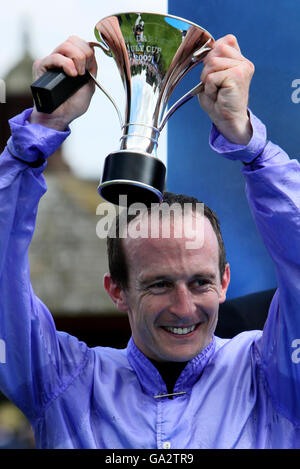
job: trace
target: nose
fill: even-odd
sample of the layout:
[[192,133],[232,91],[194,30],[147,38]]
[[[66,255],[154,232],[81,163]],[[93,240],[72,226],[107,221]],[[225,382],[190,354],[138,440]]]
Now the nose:
[[186,323],[191,323],[195,319],[194,314],[196,311],[196,306],[193,300],[193,296],[189,289],[186,285],[181,284],[175,286],[172,293],[171,302],[169,309],[169,311],[173,314],[179,319]]

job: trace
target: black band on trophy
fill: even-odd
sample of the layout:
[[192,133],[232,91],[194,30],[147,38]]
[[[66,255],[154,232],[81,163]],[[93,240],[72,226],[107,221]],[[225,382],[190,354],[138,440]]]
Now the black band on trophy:
[[121,205],[121,196],[126,196],[125,203],[128,206],[136,202],[142,202],[148,206],[152,203],[157,203],[162,200],[165,181],[165,174],[166,170],[164,164],[157,158],[137,153],[126,151],[120,151],[108,155],[105,162],[101,184],[99,185],[98,192],[103,198],[117,205]]

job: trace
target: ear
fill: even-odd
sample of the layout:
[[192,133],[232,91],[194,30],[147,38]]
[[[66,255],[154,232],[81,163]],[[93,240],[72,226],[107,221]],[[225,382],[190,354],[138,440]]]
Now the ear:
[[227,291],[230,281],[230,267],[228,263],[227,263],[225,267],[225,269],[222,280],[221,285],[220,293],[219,298],[219,303],[224,303],[226,299],[226,295]]
[[127,312],[128,308],[127,299],[125,292],[120,286],[113,281],[110,275],[111,274],[106,273],[104,276],[104,287],[110,297],[118,309],[122,312]]

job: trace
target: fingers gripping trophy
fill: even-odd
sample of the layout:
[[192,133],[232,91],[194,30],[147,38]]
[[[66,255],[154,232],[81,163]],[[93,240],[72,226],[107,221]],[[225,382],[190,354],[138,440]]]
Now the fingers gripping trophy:
[[191,68],[200,63],[213,46],[214,39],[205,29],[187,20],[169,15],[130,12],[112,15],[101,20],[95,25],[95,35],[98,42],[90,42],[90,45],[100,47],[105,54],[114,60],[119,71],[126,95],[125,108],[123,115],[113,99],[89,71],[84,76],[72,77],[65,75],[61,69],[50,70],[36,81],[31,87],[35,103],[38,111],[51,113],[55,109],[88,80],[93,79],[98,87],[103,91],[113,104],[118,114],[122,132],[119,149],[111,153],[106,157],[98,191],[103,199],[118,205],[125,199],[127,205],[136,202],[141,202],[147,205],[161,201],[165,183],[166,168],[157,156],[158,141],[160,133],[171,115],[183,104],[199,93],[202,87],[201,82],[168,109],[168,103],[171,95],[179,82]]

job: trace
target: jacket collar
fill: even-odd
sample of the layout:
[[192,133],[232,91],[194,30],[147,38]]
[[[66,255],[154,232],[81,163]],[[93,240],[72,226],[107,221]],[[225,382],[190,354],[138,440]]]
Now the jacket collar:
[[[151,362],[137,347],[132,337],[131,336],[127,348],[127,356],[129,363],[134,370],[142,387],[143,391],[155,397],[168,395],[167,387],[157,369]],[[214,353],[216,344],[214,335],[211,341],[206,348],[203,349],[201,353],[188,362],[176,382],[173,392],[179,395],[183,393],[190,393],[193,386],[200,377],[204,368]]]

